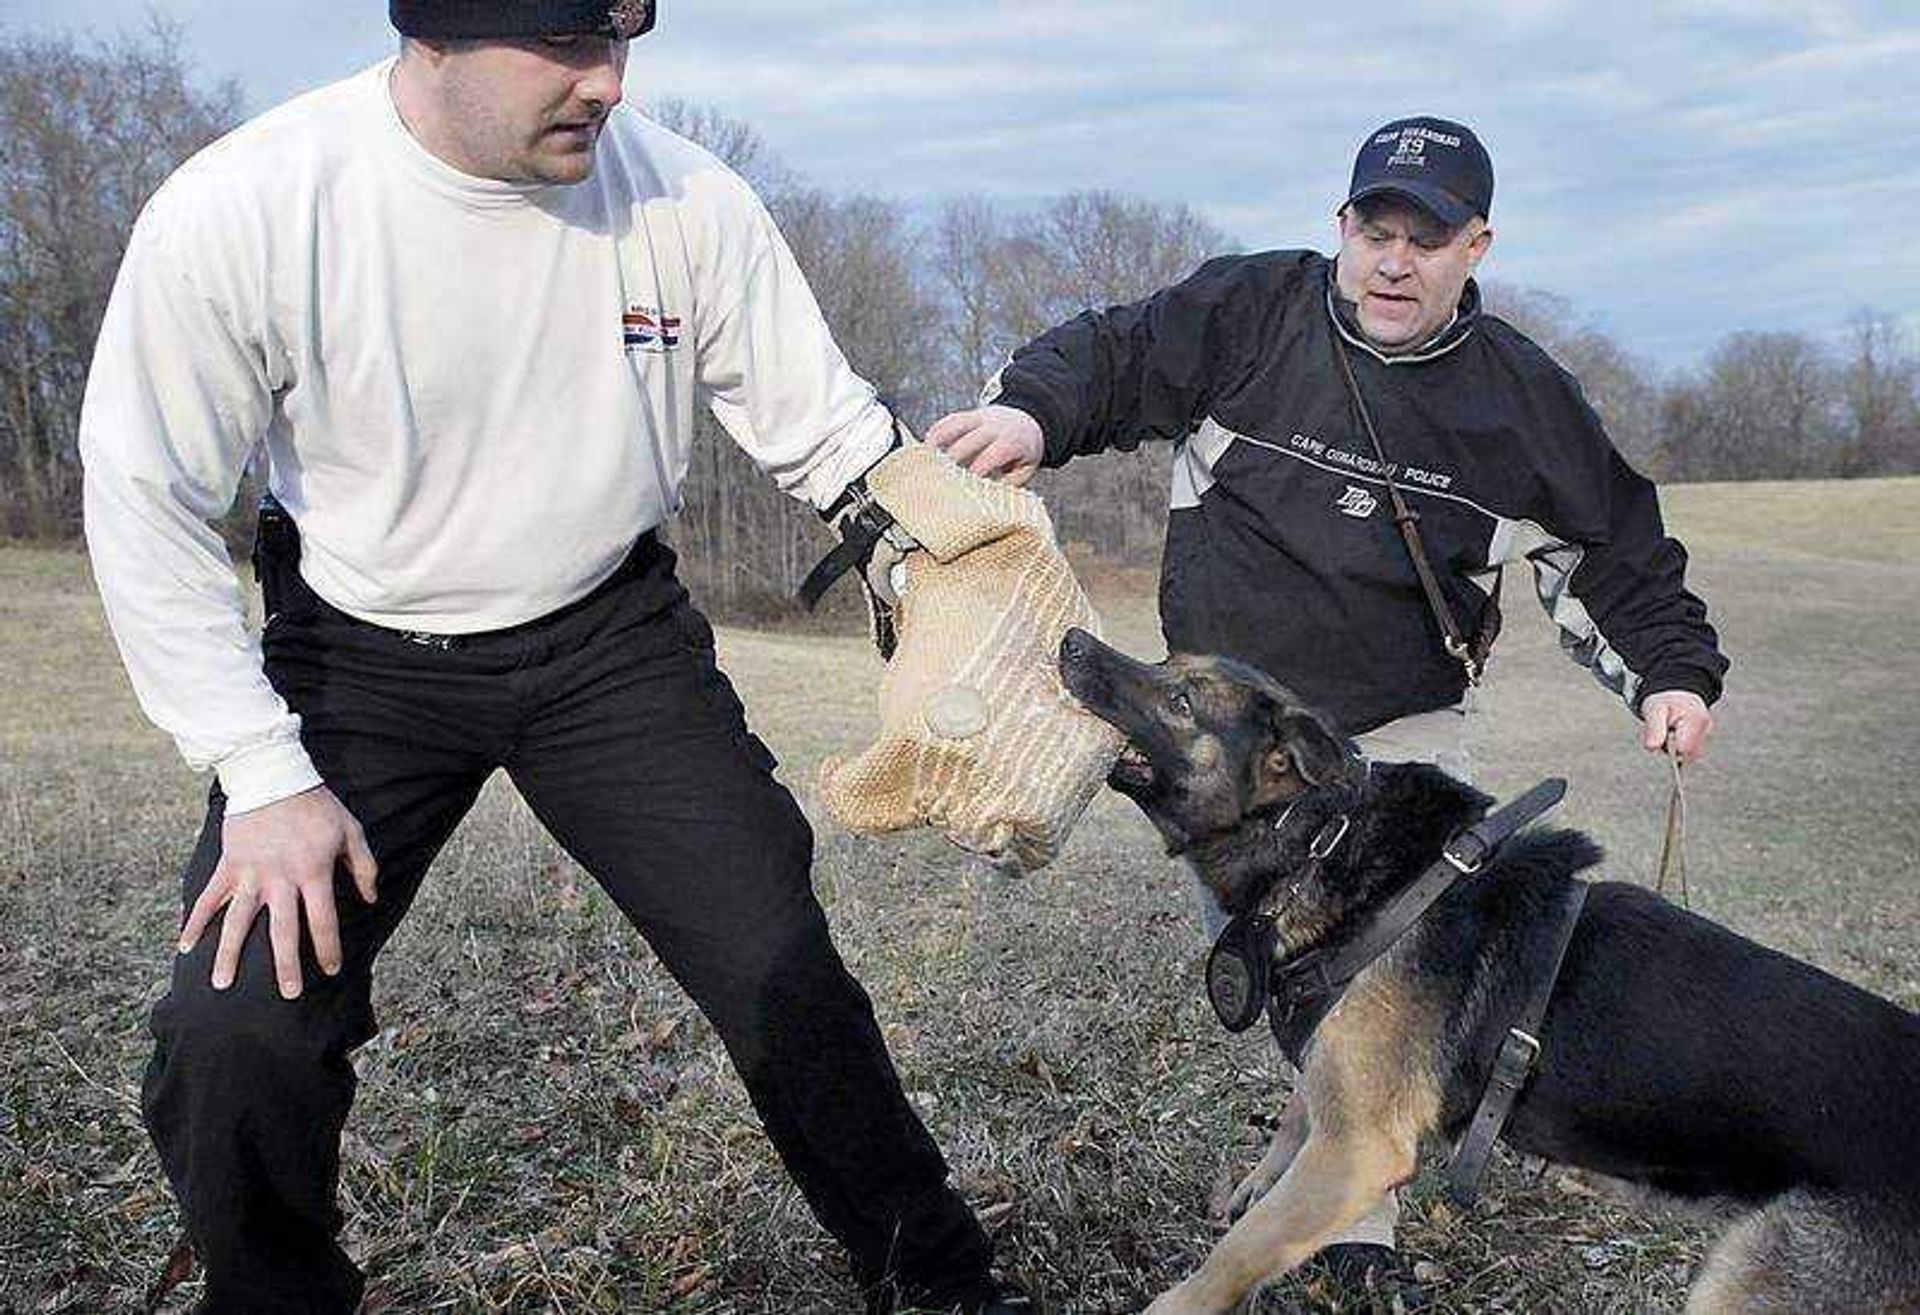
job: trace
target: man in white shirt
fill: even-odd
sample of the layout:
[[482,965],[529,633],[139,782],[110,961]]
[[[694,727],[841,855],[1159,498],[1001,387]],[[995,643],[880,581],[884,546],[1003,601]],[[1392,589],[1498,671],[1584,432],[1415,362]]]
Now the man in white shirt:
[[[81,424],[88,540],[111,624],[143,707],[217,783],[184,883],[185,920],[169,993],[156,1008],[143,1110],[208,1278],[206,1311],[352,1311],[363,1279],[337,1242],[339,1138],[354,1088],[350,1051],[373,1035],[371,969],[436,853],[494,769],[503,767],[548,829],[601,883],[718,1029],[786,1166],[823,1224],[847,1246],[870,1309],[1019,1310],[989,1279],[990,1246],[899,1086],[866,997],[841,964],[810,886],[811,833],[714,661],[710,628],[689,602],[654,531],[677,509],[699,403],[788,491],[824,509],[891,447],[894,423],[839,353],[783,240],[748,187],[704,152],[619,105],[628,40],[652,27],[652,0],[432,0],[391,0],[400,57],[270,111],[188,161],[157,193],[137,223],[102,330]],[[247,631],[237,582],[209,522],[230,504],[245,463],[264,442],[272,488],[256,558],[269,617],[260,639]]]

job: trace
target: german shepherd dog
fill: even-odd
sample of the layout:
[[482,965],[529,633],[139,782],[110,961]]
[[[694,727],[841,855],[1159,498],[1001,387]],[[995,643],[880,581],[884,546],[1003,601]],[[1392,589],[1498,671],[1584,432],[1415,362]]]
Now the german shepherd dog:
[[[1502,1135],[1514,1149],[1665,1195],[1742,1211],[1713,1248],[1689,1291],[1688,1312],[1920,1312],[1920,1017],[1799,961],[1760,946],[1629,883],[1592,883],[1544,1017],[1537,1062]],[[1456,1139],[1471,1118],[1507,1030],[1558,951],[1569,886],[1602,857],[1592,840],[1572,831],[1533,829],[1512,838],[1481,870],[1461,879],[1383,955],[1360,973],[1306,1045],[1299,1081],[1268,1153],[1218,1208],[1237,1220],[1197,1272],[1153,1302],[1149,1315],[1230,1311],[1260,1285],[1298,1266],[1414,1173],[1420,1143]],[[1451,836],[1486,813],[1492,801],[1427,764],[1364,764],[1322,719],[1266,674],[1230,660],[1179,656],[1148,666],[1074,630],[1063,640],[1058,661],[1066,689],[1129,739],[1108,783],[1140,805],[1172,853],[1186,856],[1228,913],[1271,909],[1282,960],[1329,943],[1428,869]],[[1333,853],[1310,862],[1308,848],[1342,814],[1350,824]]]

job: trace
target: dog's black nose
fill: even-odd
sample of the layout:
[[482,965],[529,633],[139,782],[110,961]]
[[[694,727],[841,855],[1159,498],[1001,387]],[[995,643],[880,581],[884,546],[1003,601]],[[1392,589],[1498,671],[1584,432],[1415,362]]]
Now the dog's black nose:
[[1087,658],[1093,654],[1097,642],[1091,634],[1077,626],[1067,630],[1060,644],[1060,656],[1063,660]]

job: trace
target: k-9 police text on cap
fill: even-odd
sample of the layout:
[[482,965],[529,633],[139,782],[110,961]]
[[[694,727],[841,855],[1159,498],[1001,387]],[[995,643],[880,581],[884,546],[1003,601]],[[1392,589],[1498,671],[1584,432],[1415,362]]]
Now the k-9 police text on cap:
[[1426,115],[1392,121],[1370,135],[1358,153],[1345,206],[1382,193],[1407,196],[1451,228],[1457,228],[1475,217],[1489,218],[1495,178],[1489,154],[1472,130],[1459,123]]

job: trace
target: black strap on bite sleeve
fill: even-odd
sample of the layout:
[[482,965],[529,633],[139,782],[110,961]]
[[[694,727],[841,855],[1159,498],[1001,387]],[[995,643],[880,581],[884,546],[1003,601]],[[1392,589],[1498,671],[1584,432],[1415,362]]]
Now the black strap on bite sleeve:
[[[871,467],[846,485],[834,502],[818,514],[841,534],[841,541],[817,562],[795,593],[807,610],[811,612],[832,585],[849,572],[866,565],[882,537],[897,524],[894,516],[874,498],[867,486],[866,477]],[[888,449],[874,462],[875,466],[904,445],[907,437],[897,415],[890,415],[892,434]]]
[[842,536],[841,541],[816,564],[802,583],[796,595],[809,611],[813,610],[829,588],[841,577],[865,564],[871,557],[877,544],[894,522],[894,518],[875,502],[868,499],[855,511],[836,522]]

